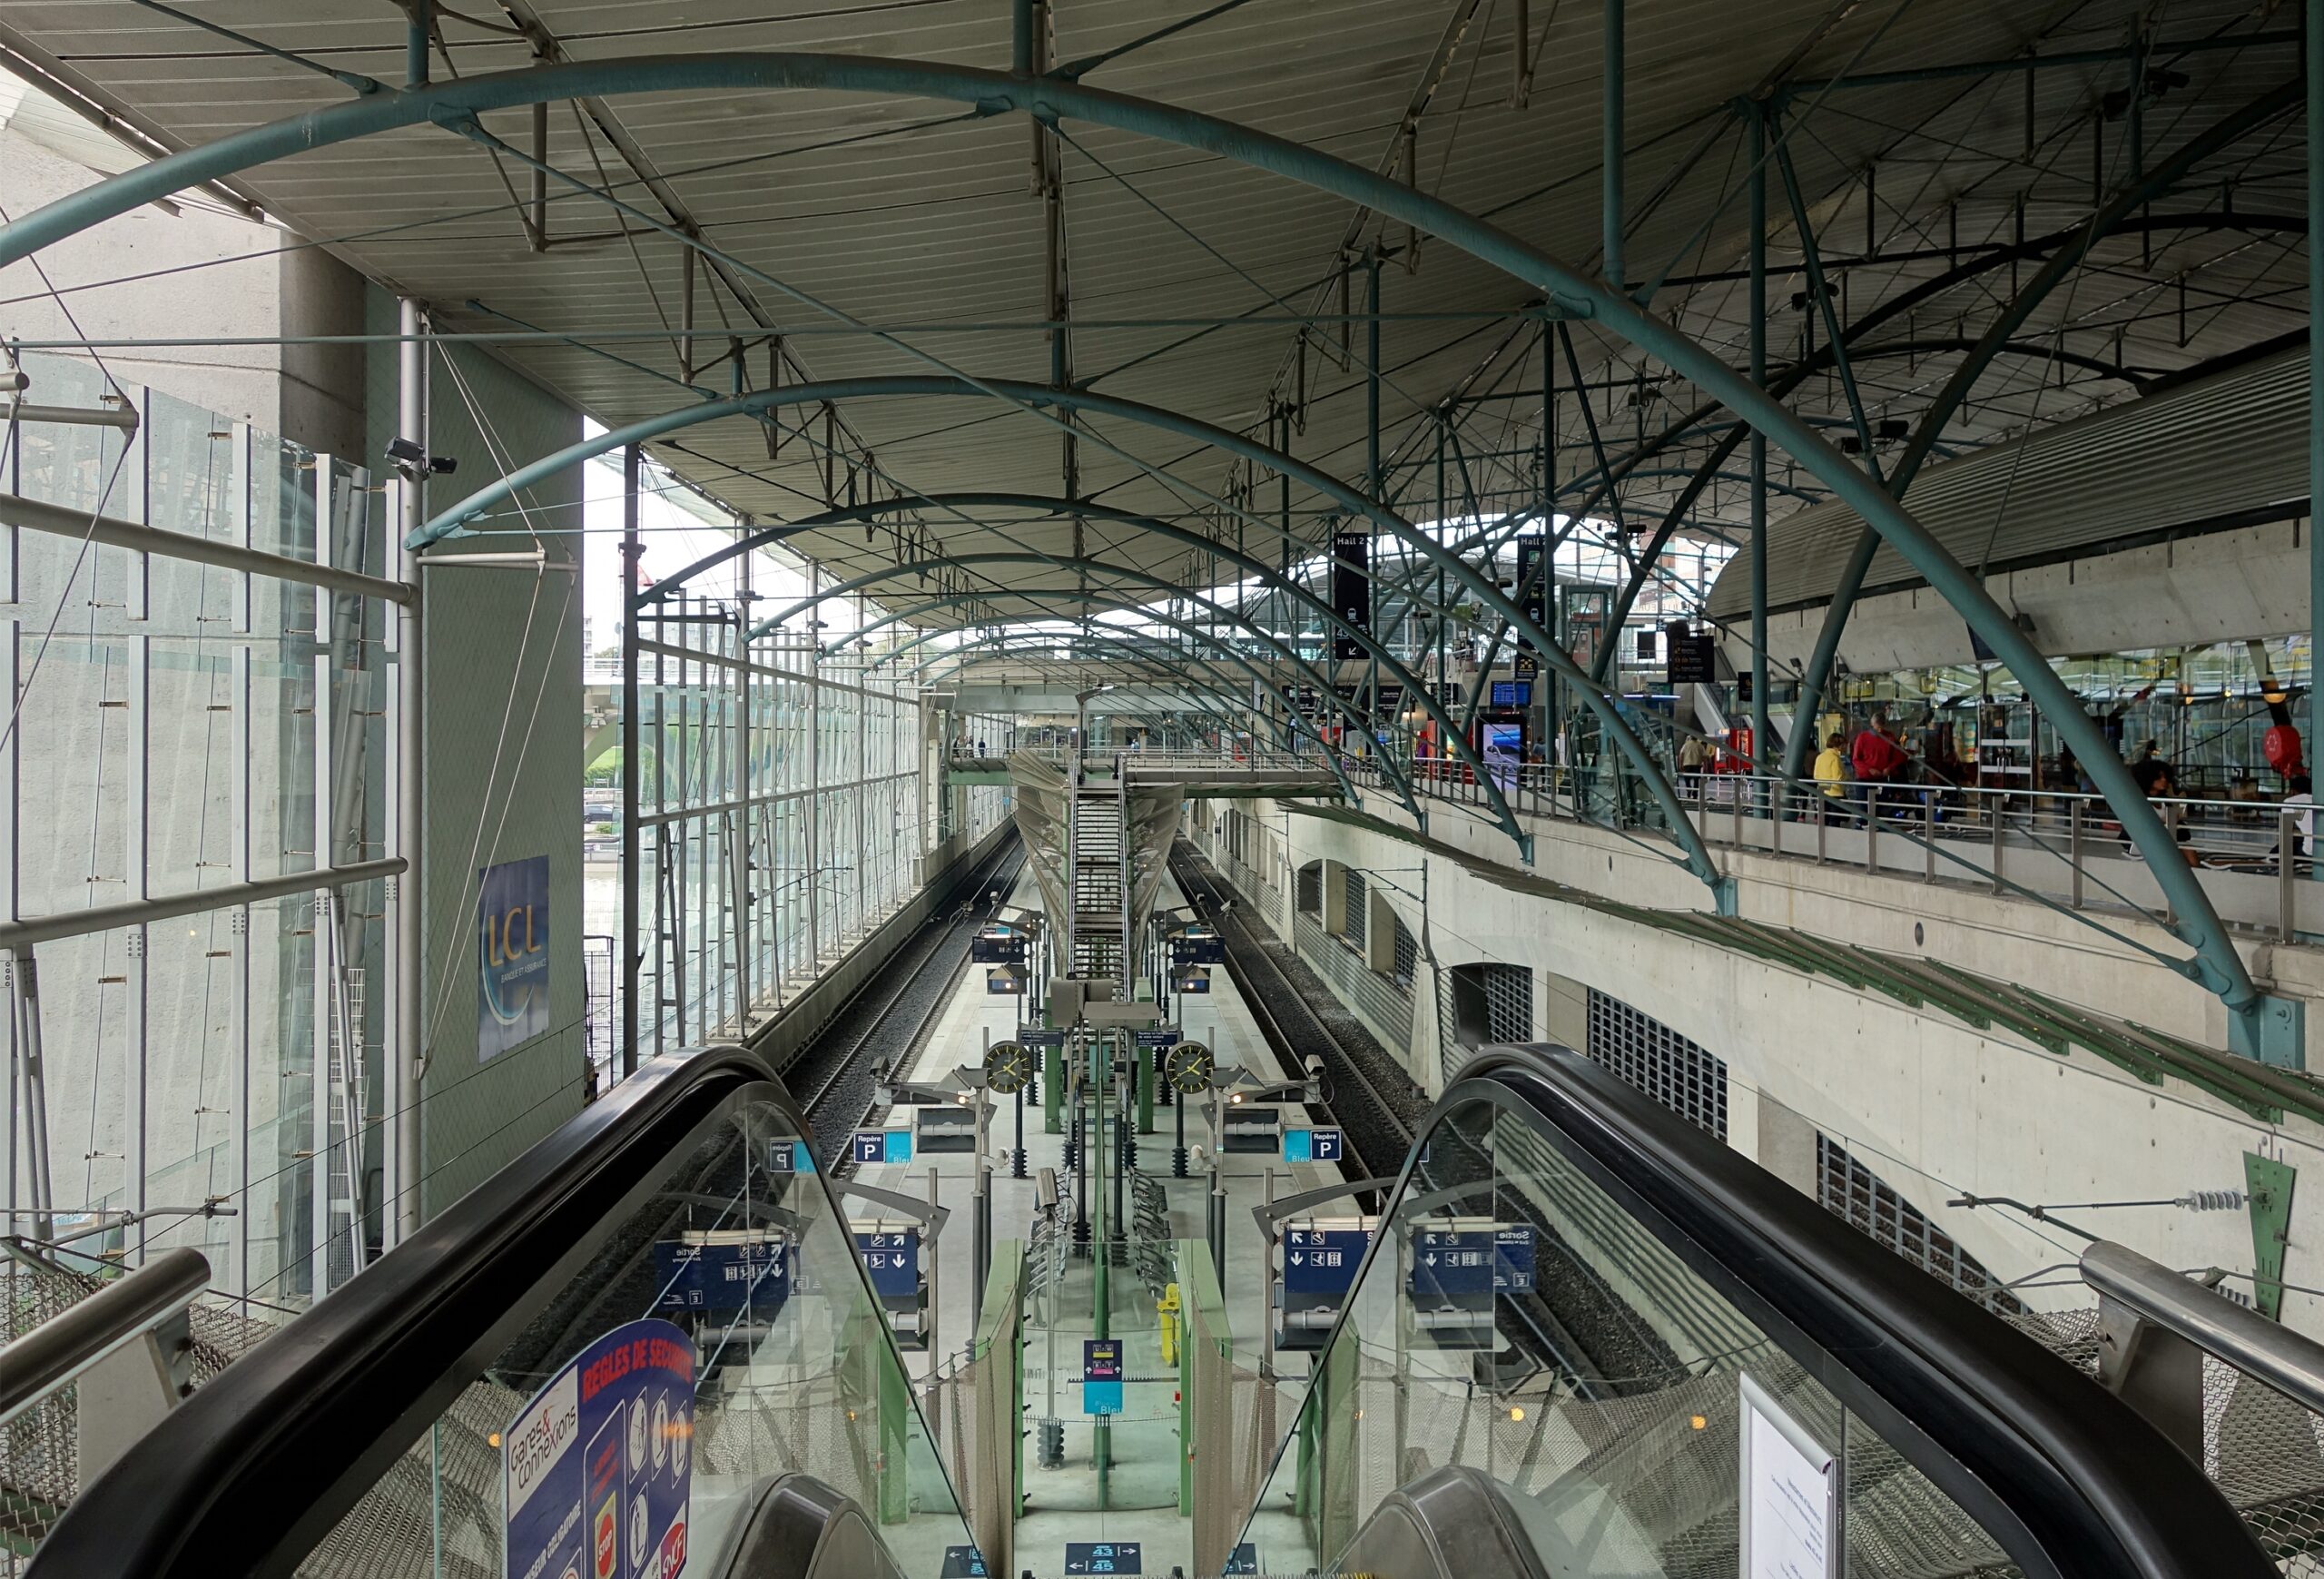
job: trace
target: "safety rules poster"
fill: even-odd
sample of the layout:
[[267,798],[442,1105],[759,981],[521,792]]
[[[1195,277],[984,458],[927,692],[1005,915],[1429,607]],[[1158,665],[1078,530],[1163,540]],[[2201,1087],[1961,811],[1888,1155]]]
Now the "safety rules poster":
[[629,1323],[594,1341],[526,1405],[503,1436],[507,1579],[677,1579],[687,1555],[695,1356],[692,1339],[673,1323],[649,1319]]

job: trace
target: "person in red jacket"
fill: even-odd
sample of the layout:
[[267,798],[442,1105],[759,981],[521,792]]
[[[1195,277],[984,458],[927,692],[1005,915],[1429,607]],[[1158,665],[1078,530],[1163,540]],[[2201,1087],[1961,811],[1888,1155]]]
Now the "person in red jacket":
[[[1879,786],[1895,781],[1909,758],[1894,737],[1892,725],[1885,716],[1878,716],[1855,737],[1850,747],[1851,775],[1861,786]],[[1867,787],[1859,792],[1869,801],[1872,790]]]

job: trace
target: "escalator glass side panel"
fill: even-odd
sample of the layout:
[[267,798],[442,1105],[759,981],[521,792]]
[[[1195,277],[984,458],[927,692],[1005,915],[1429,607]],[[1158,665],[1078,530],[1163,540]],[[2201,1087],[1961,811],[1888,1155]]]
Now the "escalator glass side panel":
[[[946,1548],[970,1540],[860,1258],[819,1177],[793,1169],[803,1135],[783,1106],[753,1100],[720,1114],[675,1153],[645,1197],[614,1221],[581,1268],[302,1564],[302,1574],[368,1574],[364,1557],[413,1505],[457,1511],[433,1522],[441,1571],[556,1578],[609,1538],[621,1545],[625,1574],[650,1548],[690,1554],[687,1571],[717,1575],[772,1478],[807,1475],[863,1510],[909,1574],[937,1572]],[[631,1386],[630,1367],[656,1329],[684,1337],[693,1361],[688,1402],[658,1377],[609,1412],[590,1403]],[[658,1491],[683,1465],[688,1472],[684,1536],[669,1545]],[[534,1405],[569,1377],[580,1397],[578,1428],[563,1426]],[[520,1517],[518,1493],[544,1482],[551,1516]],[[619,1458],[592,1430],[612,1413],[628,1427]],[[543,1442],[564,1454],[563,1475],[527,1467]]]
[[779,1482],[814,1483],[853,1509],[905,1574],[935,1575],[970,1536],[845,1219],[806,1156],[806,1130],[787,1093],[748,1055],[706,1053],[645,1071],[281,1333],[178,1411],[82,1498],[33,1571],[38,1579],[113,1573],[555,1579],[576,1574],[722,1575]]
[[1431,1117],[1336,1328],[1314,1361],[1304,1399],[1246,1532],[1268,1570],[1328,1569],[1385,1541],[1403,1551],[1426,1529],[1405,1489],[1455,1468],[1479,1472],[1497,1485],[1545,1573],[1630,1579],[1845,1573],[1856,1579],[2266,1574],[2273,1570],[2202,1474],[2117,1401],[1998,1320],[1847,1229],[1807,1199],[1562,1049],[1501,1051],[1473,1062]]

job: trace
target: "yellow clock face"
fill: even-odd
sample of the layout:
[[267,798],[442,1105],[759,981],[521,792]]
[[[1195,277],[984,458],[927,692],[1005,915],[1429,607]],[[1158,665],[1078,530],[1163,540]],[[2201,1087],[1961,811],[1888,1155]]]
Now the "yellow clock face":
[[1030,1078],[1033,1067],[1032,1054],[1023,1044],[1014,1041],[1001,1041],[992,1045],[986,1052],[983,1066],[989,1089],[997,1094],[1011,1095],[1023,1089]]
[[1185,1041],[1171,1049],[1165,1061],[1165,1074],[1175,1090],[1187,1094],[1196,1094],[1209,1089],[1215,1071],[1215,1058],[1210,1049],[1199,1042]]

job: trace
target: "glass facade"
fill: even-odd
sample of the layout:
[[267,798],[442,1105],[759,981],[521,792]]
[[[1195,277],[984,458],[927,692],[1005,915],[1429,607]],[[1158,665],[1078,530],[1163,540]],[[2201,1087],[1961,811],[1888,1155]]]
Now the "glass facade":
[[869,621],[852,595],[816,605],[821,624],[755,634],[744,621],[797,603],[832,582],[824,572],[785,557],[753,552],[688,582],[684,593],[645,602],[638,617],[640,920],[647,945],[639,971],[641,1056],[705,1040],[739,1038],[783,1009],[800,988],[897,913],[945,859],[991,831],[1008,815],[1007,790],[998,785],[943,786],[937,774],[952,737],[1002,737],[1004,721],[952,715],[921,697],[901,666],[882,662],[895,645],[834,655],[823,648]]
[[[128,387],[137,428],[16,423],[0,461],[7,492],[72,512],[49,529],[6,532],[0,659],[15,707],[0,737],[0,772],[7,781],[6,1037],[15,1097],[5,1160],[14,1227],[68,1246],[76,1263],[129,1259],[182,1244],[203,1250],[221,1290],[262,1302],[296,1304],[353,1271],[377,1238],[387,1159],[381,1099],[390,882],[384,874],[258,897],[251,886],[320,868],[356,868],[390,854],[391,611],[387,600],[94,540],[96,518],[379,576],[386,558],[380,494],[367,473],[155,392]],[[99,410],[114,393],[85,363],[27,356],[25,365],[45,404]],[[112,907],[166,905],[176,913],[121,922]]]

